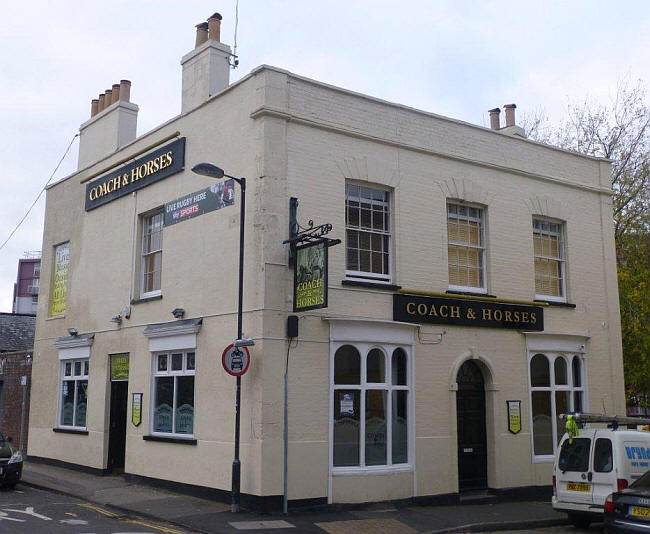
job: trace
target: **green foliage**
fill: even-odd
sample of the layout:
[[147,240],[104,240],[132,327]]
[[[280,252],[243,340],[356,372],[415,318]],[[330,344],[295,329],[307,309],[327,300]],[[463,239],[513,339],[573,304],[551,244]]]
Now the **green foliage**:
[[650,234],[645,231],[633,234],[627,234],[621,237],[618,245],[619,251],[618,273],[625,377],[629,392],[641,405],[645,404],[645,398],[650,389]]

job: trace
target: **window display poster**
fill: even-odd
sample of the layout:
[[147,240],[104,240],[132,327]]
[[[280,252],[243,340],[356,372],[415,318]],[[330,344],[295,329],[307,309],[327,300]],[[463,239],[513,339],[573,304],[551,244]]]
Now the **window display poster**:
[[340,398],[340,414],[343,415],[354,416],[354,395],[351,393],[343,393]]
[[66,308],[66,300],[69,260],[69,241],[55,247],[54,254],[54,265],[51,288],[49,315],[53,316],[64,315]]
[[516,434],[520,432],[522,427],[521,414],[521,400],[507,400],[508,424],[508,429],[511,433]]
[[111,377],[111,381],[119,381],[128,380],[129,376],[129,356],[128,352],[123,354],[116,354],[110,355]]
[[327,300],[328,278],[327,267],[328,261],[327,246],[325,242],[321,241],[301,246],[296,249],[296,258],[294,274],[294,312],[310,310],[320,308],[326,308],[328,304]]
[[132,422],[134,426],[138,426],[141,424],[142,408],[142,401],[143,393],[132,393]]

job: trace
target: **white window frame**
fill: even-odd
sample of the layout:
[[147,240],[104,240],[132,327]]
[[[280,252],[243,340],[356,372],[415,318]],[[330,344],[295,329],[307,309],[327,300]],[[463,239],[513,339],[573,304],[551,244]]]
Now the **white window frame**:
[[[412,471],[414,467],[412,430],[414,418],[413,381],[412,371],[413,365],[412,351],[409,345],[385,343],[376,343],[349,341],[342,341],[331,344],[330,413],[330,464],[332,475],[352,475]],[[334,466],[333,461],[334,435],[334,413],[333,408],[336,390],[354,390],[360,392],[359,413],[360,426],[359,435],[359,466]],[[365,415],[366,397],[365,393],[370,390],[381,390],[387,392],[386,411],[386,464],[365,466],[365,444],[366,426]],[[407,463],[392,464],[392,391],[407,390]],[[338,349],[349,344],[359,351],[361,362],[360,371],[361,377],[360,384],[334,384],[334,373],[335,355]],[[386,381],[382,383],[367,382],[367,357],[372,349],[380,349],[384,355],[385,375]],[[394,352],[398,347],[406,353],[407,365],[406,374],[408,383],[404,386],[392,385],[392,357]]]
[[[152,353],[151,395],[150,418],[150,435],[172,437],[184,439],[193,439],[195,434],[196,416],[196,349],[191,349],[158,351]],[[194,410],[192,427],[193,433],[181,433],[175,432],[177,392],[178,376],[194,376],[194,381],[193,404]],[[171,424],[172,432],[162,432],[154,430],[156,399],[156,378],[161,377],[174,377],[174,385],[172,401],[172,419]],[[172,354],[182,354],[182,369],[174,371],[171,369],[172,365]],[[158,371],[158,357],[162,355],[167,355],[167,371]],[[188,354],[194,354],[194,369],[187,369]]]
[[[561,271],[560,286],[561,296],[542,294],[537,293],[536,282],[536,271],[535,274],[535,299],[557,302],[567,302],[566,289],[566,253],[565,242],[566,224],[562,221],[545,217],[537,216],[533,216],[532,228],[533,232],[533,261],[537,258],[545,259],[559,262]],[[559,239],[559,245],[558,250],[561,257],[543,256],[535,254],[534,244],[535,234],[539,233],[543,235],[557,235]],[[535,229],[535,221],[551,223],[559,225],[559,233]]]
[[[60,375],[58,391],[57,416],[57,427],[61,428],[79,430],[86,430],[88,421],[88,394],[86,394],[86,418],[85,425],[76,425],[77,413],[77,394],[80,381],[87,381],[87,389],[89,386],[89,375],[90,357],[71,359],[60,359]],[[64,424],[62,411],[63,405],[63,382],[74,382],[73,411],[73,425],[68,425]],[[80,362],[81,370],[81,375],[75,375],[75,364]],[[68,364],[71,368],[71,374],[67,377],[64,372]]]
[[[449,291],[455,291],[487,294],[487,257],[486,234],[486,207],[476,204],[468,203],[457,200],[447,199],[446,206],[446,211],[445,228],[447,235],[447,273],[449,278],[449,245],[461,246],[476,249],[481,252],[481,274],[484,285],[480,287],[457,285],[449,283]],[[471,245],[467,243],[450,242],[448,227],[450,216],[449,206],[454,205],[460,207],[473,208],[479,210],[480,216],[478,219],[480,226],[480,242],[479,246]],[[465,216],[455,215],[454,218],[461,220],[477,220],[474,218],[470,218],[469,215]]]
[[[543,350],[529,350],[527,359],[529,415],[530,421],[531,451],[533,463],[553,462],[558,445],[558,430],[563,434],[565,430],[557,428],[556,396],[554,392],[563,391],[569,392],[569,401],[570,411],[574,411],[574,392],[582,392],[582,410],[588,412],[587,408],[586,365],[586,359],[584,354],[571,351]],[[532,396],[533,392],[550,392],[551,402],[551,422],[553,454],[535,454],[534,443],[533,410]],[[549,386],[532,386],[531,365],[532,358],[538,354],[543,354],[549,361]],[[563,358],[567,365],[567,385],[555,384],[555,360],[559,358]],[[581,375],[579,388],[573,385],[573,357],[578,357],[580,362],[580,369]]]
[[[162,294],[162,260],[163,246],[164,210],[159,209],[140,215],[141,228],[140,245],[139,253],[140,255],[140,273],[139,278],[140,298],[148,298],[158,296]],[[161,288],[150,291],[145,291],[146,283],[146,256],[158,253],[161,254],[160,284]],[[147,236],[147,232],[150,225],[149,221],[157,216],[161,216],[161,226],[160,249],[153,251],[149,251],[145,253],[145,240]]]
[[[376,283],[391,284],[393,279],[392,271],[393,255],[392,251],[393,245],[392,229],[393,225],[392,195],[390,189],[376,184],[361,184],[353,182],[345,182],[345,219],[346,223],[345,250],[345,273],[346,279],[354,281],[363,281]],[[387,236],[388,262],[388,272],[383,274],[366,271],[354,270],[347,269],[348,230],[379,235],[383,237]],[[386,213],[388,218],[388,231],[380,231],[359,226],[352,226],[348,224],[348,186],[359,187],[379,191],[386,194],[386,198],[385,205],[387,209]]]

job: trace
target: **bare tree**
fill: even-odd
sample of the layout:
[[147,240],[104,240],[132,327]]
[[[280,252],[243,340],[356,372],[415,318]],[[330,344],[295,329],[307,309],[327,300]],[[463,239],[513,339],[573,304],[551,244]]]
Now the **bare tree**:
[[650,110],[646,103],[646,88],[640,79],[634,85],[627,80],[620,83],[615,96],[607,106],[587,98],[582,104],[569,104],[567,119],[556,129],[549,128],[546,114],[542,110],[524,117],[524,127],[530,138],[588,155],[607,158],[612,161],[613,212],[617,245],[621,243],[624,235],[634,232],[650,230]]

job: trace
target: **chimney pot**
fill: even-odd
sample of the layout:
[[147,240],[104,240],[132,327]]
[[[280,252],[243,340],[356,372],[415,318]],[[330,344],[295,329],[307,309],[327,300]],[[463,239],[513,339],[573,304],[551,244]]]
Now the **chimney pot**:
[[495,130],[499,130],[500,128],[500,115],[501,111],[499,107],[489,110],[490,118],[490,125],[491,129]]
[[131,101],[130,100],[130,96],[131,82],[128,80],[121,80],[120,83],[120,87],[119,96],[120,100],[127,102]]
[[113,84],[112,87],[112,98],[111,103],[115,103],[119,101],[120,89],[120,85],[118,84]]
[[219,13],[215,13],[208,18],[208,38],[211,40],[220,41],[220,28],[222,17]]
[[112,89],[107,89],[105,92],[104,107],[107,108],[112,104]]
[[196,25],[196,35],[195,48],[197,48],[208,40],[208,30],[209,26],[207,22],[203,22],[203,23]]
[[91,117],[95,116],[98,112],[98,108],[99,100],[97,99],[92,99],[91,102]]
[[514,104],[506,104],[508,105],[504,105],[505,111],[506,123],[506,127],[515,126],[515,113],[516,105]]
[[103,93],[99,95],[98,100],[98,112],[101,112],[104,108],[105,95]]

